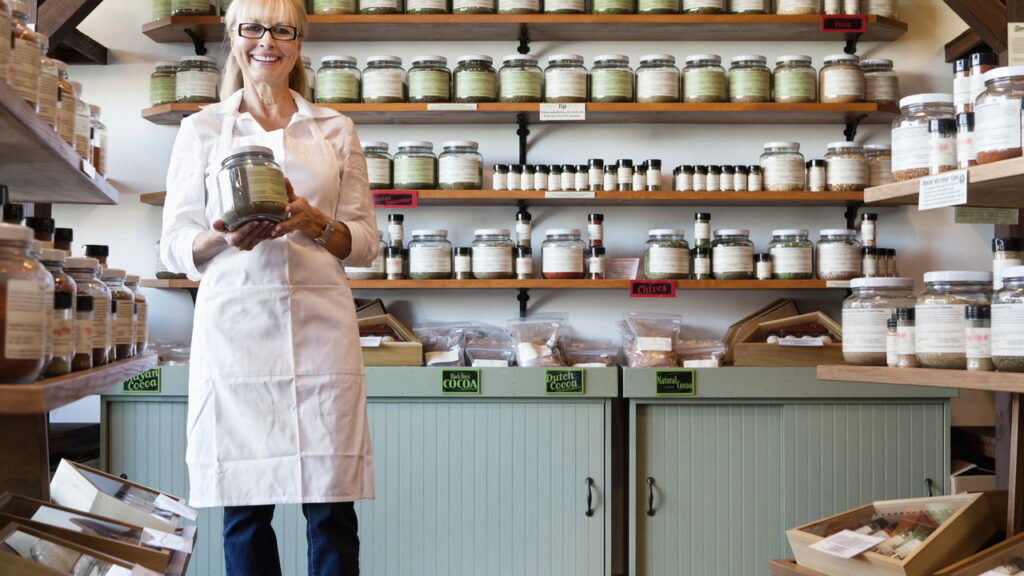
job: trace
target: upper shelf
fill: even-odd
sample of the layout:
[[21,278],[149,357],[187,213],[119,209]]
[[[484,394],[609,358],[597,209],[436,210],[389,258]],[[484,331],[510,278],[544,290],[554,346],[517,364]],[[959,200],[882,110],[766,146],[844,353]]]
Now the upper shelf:
[[898,368],[843,365],[818,366],[817,374],[818,380],[828,380],[907,385],[1024,393],[1024,373],[1014,373],[981,371],[949,370],[914,368]]
[[[547,14],[506,15],[494,14],[455,15],[310,15],[307,40],[356,42],[381,41],[417,41],[518,40],[522,25],[527,28],[530,41],[615,41],[626,40],[673,41],[843,41],[847,34],[821,32],[821,15],[681,15],[569,15]],[[219,16],[179,16],[160,19],[143,25],[143,33],[158,42],[191,42],[184,30],[189,29],[207,42],[222,40],[224,27]],[[893,41],[908,30],[907,23],[869,14],[867,32],[861,36],[860,41]]]
[[[968,198],[967,205],[981,207],[1017,208],[1024,207],[1024,157],[1007,160],[968,168]],[[865,193],[865,201],[870,204],[893,205],[918,205],[920,179],[908,181],[867,189]]]
[[0,384],[0,415],[21,415],[44,414],[50,411],[106,389],[113,385],[154,368],[157,364],[157,354],[144,354],[127,360],[119,361],[95,368],[58,377],[43,380],[29,384]]
[[[349,285],[353,289],[521,289],[574,289],[615,290],[628,291],[631,281],[614,279],[606,280],[574,279],[563,280],[535,278],[525,280],[509,279],[487,280],[457,280],[453,279],[433,280],[350,280]],[[849,289],[849,282],[836,282],[821,280],[675,280],[678,290],[801,290]],[[200,283],[184,280],[142,279],[141,286],[152,288],[198,288]]]
[[116,204],[119,197],[118,191],[99,175],[67,144],[57,134],[6,82],[0,81],[0,146],[3,150],[0,160],[0,184],[8,185],[11,199],[16,202],[94,204]]

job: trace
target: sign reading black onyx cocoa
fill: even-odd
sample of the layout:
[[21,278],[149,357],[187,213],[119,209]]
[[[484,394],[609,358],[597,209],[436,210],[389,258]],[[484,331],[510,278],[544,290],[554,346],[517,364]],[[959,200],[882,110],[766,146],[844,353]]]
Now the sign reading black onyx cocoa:
[[480,369],[443,369],[441,372],[441,390],[443,394],[480,394],[481,390],[480,373]]
[[856,34],[861,34],[867,32],[868,18],[866,15],[822,15],[821,20],[821,31],[826,32]]
[[160,393],[161,389],[161,371],[158,367],[125,380],[122,384],[122,391],[125,393]]
[[637,298],[674,298],[676,295],[676,282],[673,280],[668,281],[648,280],[632,280],[630,283],[630,297]]
[[545,372],[545,394],[560,394],[583,395],[585,392],[585,385],[584,370],[580,369],[547,369]]
[[374,207],[381,208],[416,208],[418,205],[418,190],[380,190],[372,192]]
[[696,396],[696,380],[694,370],[667,370],[665,371],[655,371],[656,394],[660,396]]

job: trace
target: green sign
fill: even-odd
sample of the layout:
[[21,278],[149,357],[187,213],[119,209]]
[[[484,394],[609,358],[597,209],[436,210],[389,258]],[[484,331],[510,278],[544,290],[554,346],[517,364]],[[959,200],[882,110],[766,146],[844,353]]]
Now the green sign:
[[694,370],[668,370],[666,371],[655,371],[656,395],[663,396],[696,396],[696,378]]
[[481,394],[480,369],[443,369],[441,372],[441,392],[444,394]]
[[122,391],[125,393],[161,393],[161,372],[160,368],[153,368],[153,369],[125,380],[122,385]]
[[584,369],[547,369],[545,372],[545,394],[556,394],[583,395],[585,392]]

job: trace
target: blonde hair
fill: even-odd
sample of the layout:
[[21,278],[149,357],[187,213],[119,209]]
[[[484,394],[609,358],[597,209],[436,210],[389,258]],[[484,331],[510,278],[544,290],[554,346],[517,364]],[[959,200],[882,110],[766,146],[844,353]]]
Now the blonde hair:
[[[228,55],[224,67],[220,91],[221,100],[225,100],[244,86],[244,80],[240,66],[230,49],[231,38],[235,37],[239,22],[264,21],[268,23],[278,23],[296,26],[300,37],[305,37],[308,30],[308,21],[303,0],[234,0],[225,15],[225,32],[224,39]],[[300,50],[294,66],[289,75],[289,87],[303,96],[307,85],[307,80]]]

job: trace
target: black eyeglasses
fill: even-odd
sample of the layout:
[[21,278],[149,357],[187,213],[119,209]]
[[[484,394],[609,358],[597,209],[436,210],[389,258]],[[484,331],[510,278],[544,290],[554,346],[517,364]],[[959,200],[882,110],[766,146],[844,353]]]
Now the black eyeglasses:
[[261,39],[268,30],[274,40],[285,41],[295,40],[299,36],[298,29],[294,26],[284,25],[264,26],[258,23],[240,23],[238,26],[238,36],[251,39]]

